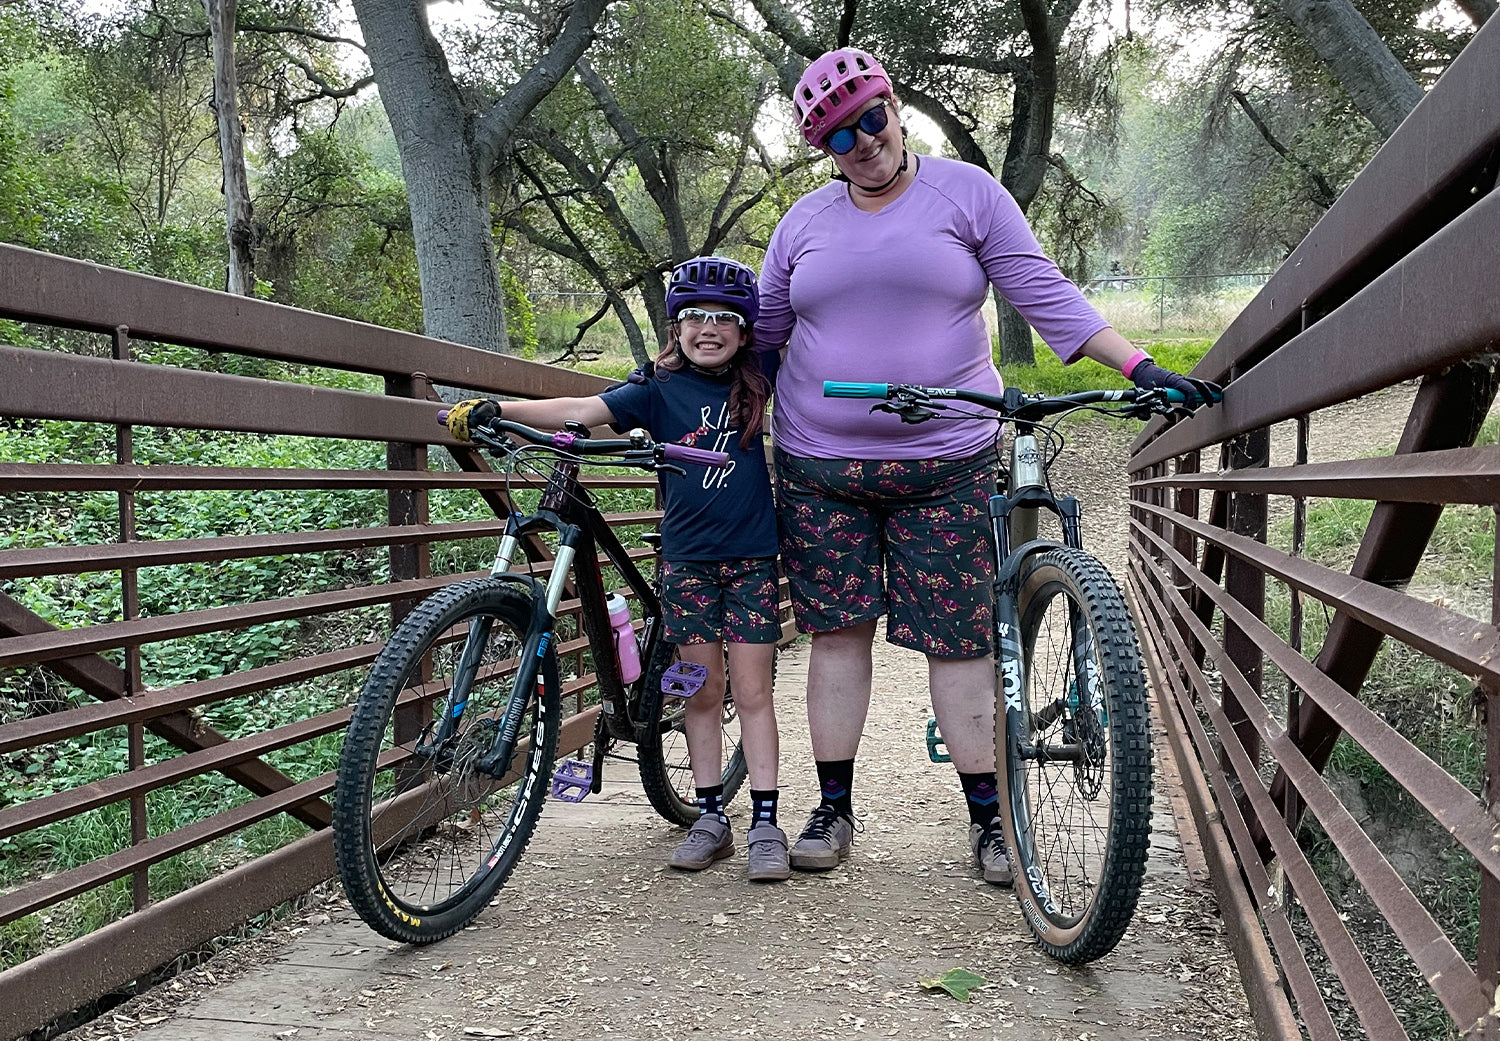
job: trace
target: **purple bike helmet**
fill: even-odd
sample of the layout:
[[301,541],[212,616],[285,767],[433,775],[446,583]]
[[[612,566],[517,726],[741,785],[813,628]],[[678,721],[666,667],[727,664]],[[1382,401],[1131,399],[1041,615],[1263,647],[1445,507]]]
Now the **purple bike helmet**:
[[759,300],[756,274],[752,269],[729,258],[711,256],[691,259],[675,266],[666,293],[666,302],[669,315],[674,319],[682,308],[692,303],[710,302],[729,306],[745,316],[747,323],[752,325],[758,316]]
[[871,99],[892,94],[891,82],[881,65],[867,52],[854,48],[843,48],[828,52],[813,61],[804,72],[793,93],[793,103],[803,136],[811,147],[819,148],[832,129]]

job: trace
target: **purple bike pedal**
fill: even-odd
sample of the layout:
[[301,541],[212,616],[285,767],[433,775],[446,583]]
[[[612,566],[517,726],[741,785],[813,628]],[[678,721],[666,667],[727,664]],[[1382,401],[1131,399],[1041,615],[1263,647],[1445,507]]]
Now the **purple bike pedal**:
[[664,671],[661,682],[662,694],[683,698],[690,697],[702,688],[707,679],[709,669],[705,665],[683,661],[679,661]]
[[562,762],[554,772],[551,789],[551,797],[574,803],[580,802],[590,793],[593,779],[593,768],[591,764],[577,759],[569,759]]

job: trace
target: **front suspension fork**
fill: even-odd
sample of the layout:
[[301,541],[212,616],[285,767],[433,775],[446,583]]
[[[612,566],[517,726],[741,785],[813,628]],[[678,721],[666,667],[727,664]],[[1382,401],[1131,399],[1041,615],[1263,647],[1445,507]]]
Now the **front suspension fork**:
[[552,652],[552,631],[533,629],[526,642],[498,730],[490,749],[477,762],[477,768],[482,772],[498,779],[503,777],[508,770],[520,737],[520,730],[534,691],[541,693],[539,689],[544,662]]

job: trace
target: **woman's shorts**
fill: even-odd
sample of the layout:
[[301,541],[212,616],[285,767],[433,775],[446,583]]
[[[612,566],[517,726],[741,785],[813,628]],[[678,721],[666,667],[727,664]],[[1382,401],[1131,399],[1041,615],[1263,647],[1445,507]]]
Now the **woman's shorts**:
[[750,558],[716,562],[665,562],[663,577],[663,599],[666,641],[676,644],[704,644],[722,641],[755,644],[776,643],[780,638],[778,579],[774,558]]
[[799,631],[817,634],[849,628],[888,613],[887,641],[939,658],[972,659],[992,652],[992,556],[987,499],[995,494],[1001,466],[995,448],[966,459],[893,461],[801,458],[776,451],[777,499],[781,555]]

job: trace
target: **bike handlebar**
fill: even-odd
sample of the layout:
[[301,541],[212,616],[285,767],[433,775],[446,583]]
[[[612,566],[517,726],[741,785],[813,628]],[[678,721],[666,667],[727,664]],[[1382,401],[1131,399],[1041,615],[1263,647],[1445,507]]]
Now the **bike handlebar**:
[[941,406],[943,400],[961,401],[995,410],[1001,419],[1033,419],[1095,404],[1118,402],[1130,405],[1180,406],[1186,403],[1186,395],[1176,390],[1164,389],[1093,390],[1064,395],[1029,395],[1008,387],[1001,396],[972,390],[880,383],[824,381],[824,397],[891,400],[896,397],[911,405]]
[[[625,462],[637,465],[649,465],[654,462],[671,461],[706,467],[722,467],[729,463],[729,453],[708,450],[680,444],[655,442],[644,436],[609,439],[588,438],[570,431],[546,432],[501,418],[481,429],[497,434],[509,434],[531,444],[583,455],[636,455],[637,459],[626,458]],[[438,412],[438,424],[446,426],[449,410],[445,409]]]

